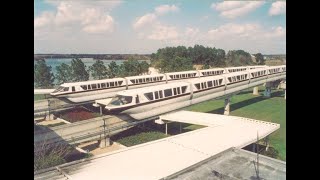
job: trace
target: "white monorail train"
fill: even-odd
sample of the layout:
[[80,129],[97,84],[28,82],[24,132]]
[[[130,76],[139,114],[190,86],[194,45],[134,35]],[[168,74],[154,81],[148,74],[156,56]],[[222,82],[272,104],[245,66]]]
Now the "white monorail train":
[[248,88],[253,87],[266,82],[285,78],[285,73],[286,71],[285,66],[278,66],[276,67],[271,67],[255,69],[252,69],[248,71],[237,72],[214,76],[185,80],[185,82],[176,82],[160,85],[130,90],[125,90],[117,93],[117,95],[104,107],[110,114],[126,114],[137,120],[139,120],[152,117],[204,101],[228,94]]
[[77,103],[96,100],[115,96],[116,93],[122,90],[132,89],[150,86],[168,83],[169,82],[177,82],[182,80],[202,77],[209,76],[213,76],[231,72],[248,70],[266,67],[267,66],[247,66],[245,67],[216,68],[213,69],[199,70],[167,73],[151,75],[133,76],[122,78],[117,78],[100,80],[86,81],[82,82],[66,83],[62,84],[55,90],[49,94],[54,97],[66,100],[72,103]]

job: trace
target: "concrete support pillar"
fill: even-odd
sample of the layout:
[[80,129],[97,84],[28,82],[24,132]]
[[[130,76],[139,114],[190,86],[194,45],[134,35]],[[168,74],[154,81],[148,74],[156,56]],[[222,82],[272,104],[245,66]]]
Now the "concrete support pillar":
[[254,142],[252,145],[252,152],[255,152],[256,150],[256,144]]
[[165,123],[165,132],[167,136],[168,124],[169,123]]
[[99,145],[100,148],[104,148],[110,146],[111,145],[111,141],[109,137],[105,137],[107,138],[102,138]]
[[102,110],[102,106],[100,104],[100,115],[103,115]]
[[224,115],[229,115],[230,111],[230,97],[227,97],[225,100],[224,111]]
[[285,90],[284,99],[286,99],[286,89],[285,88],[284,92]]
[[45,118],[45,120],[54,120],[55,119],[53,114],[47,114]]
[[258,89],[259,91],[258,87],[254,87],[253,90],[253,95],[259,95]]
[[268,152],[269,144],[269,136],[265,137],[266,152],[267,150]]
[[265,86],[265,90],[264,95],[266,97],[271,97],[271,92],[272,82],[267,82]]

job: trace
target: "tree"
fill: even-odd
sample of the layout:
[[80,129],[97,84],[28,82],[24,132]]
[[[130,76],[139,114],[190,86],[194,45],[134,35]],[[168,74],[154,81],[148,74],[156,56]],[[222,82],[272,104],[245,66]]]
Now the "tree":
[[140,61],[139,68],[139,74],[142,74],[150,72],[149,71],[149,64],[147,62],[143,61],[141,63]]
[[91,74],[94,79],[101,79],[106,77],[107,73],[107,69],[105,65],[104,66],[103,61],[99,60],[96,60],[96,61],[93,65],[89,67],[89,71],[91,71]]
[[110,78],[118,77],[120,73],[120,69],[119,65],[117,65],[115,61],[113,61],[108,65],[107,72],[107,76]]
[[37,62],[34,66],[34,81],[36,85],[36,87],[46,88],[50,88],[53,87],[54,77],[53,73],[51,72],[52,68],[51,66],[47,66],[45,60],[43,59],[39,60]]
[[67,82],[71,82],[72,80],[72,70],[70,66],[64,63],[62,63],[62,64],[56,67],[56,72],[57,70],[56,77],[56,78],[59,84],[61,84]]
[[256,58],[256,62],[260,65],[264,65],[265,63],[265,61],[264,56],[260,53],[256,53],[258,54],[254,54],[255,58]]
[[71,63],[72,75],[73,78],[72,79],[77,82],[80,81],[85,81],[89,80],[89,74],[86,69],[86,67],[82,61],[81,59],[77,58],[76,59],[72,59]]

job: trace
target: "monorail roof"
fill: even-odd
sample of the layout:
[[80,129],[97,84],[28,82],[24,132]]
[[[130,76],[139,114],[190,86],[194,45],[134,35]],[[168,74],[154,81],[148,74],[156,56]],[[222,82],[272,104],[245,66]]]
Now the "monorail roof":
[[124,78],[133,79],[148,78],[153,77],[157,77],[164,76],[164,74],[155,74],[151,75],[146,75],[134,76],[130,76]]
[[66,83],[61,84],[67,86],[78,85],[82,85],[93,84],[97,83],[110,82],[118,81],[122,81],[125,79],[123,78],[111,78],[113,79],[108,79],[96,80],[84,81],[80,82]]
[[165,74],[172,75],[180,74],[193,73],[197,73],[197,71],[195,70],[192,70],[188,71],[174,72],[167,73]]

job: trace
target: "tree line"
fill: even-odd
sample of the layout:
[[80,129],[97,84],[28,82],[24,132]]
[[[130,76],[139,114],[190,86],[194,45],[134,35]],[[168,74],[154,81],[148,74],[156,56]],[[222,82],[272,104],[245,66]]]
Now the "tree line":
[[122,65],[117,65],[115,61],[112,62],[106,66],[104,64],[102,60],[96,60],[95,63],[87,68],[81,59],[76,58],[71,60],[71,65],[63,63],[56,67],[56,74],[52,74],[52,67],[47,65],[44,59],[37,60],[36,64],[34,66],[34,79],[35,87],[42,88],[52,88],[54,85],[54,80],[56,79],[58,84],[70,82],[74,82],[85,81],[89,80],[89,73],[91,73],[93,79],[99,79],[120,77],[133,76],[148,73],[149,69],[149,64],[144,61],[140,62],[131,58],[127,61],[124,61]]
[[214,47],[205,47],[201,45],[196,45],[193,47],[178,46],[176,47],[169,47],[158,49],[156,53],[151,53],[151,64],[161,72],[171,72],[180,71],[193,70],[194,69],[193,65],[203,65],[203,69],[215,67],[238,66],[260,64],[264,64],[264,59],[262,54],[260,53],[255,54],[254,57],[256,60],[256,64],[253,60],[251,54],[242,50],[231,50],[226,54],[223,49],[218,49]]
[[[151,53],[151,66],[157,69],[162,73],[171,72],[185,71],[194,69],[194,65],[202,65],[202,69],[205,69],[217,67],[240,66],[249,65],[261,65],[265,64],[264,56],[260,53],[254,54],[253,56],[249,53],[242,50],[231,50],[226,54],[224,50],[215,48],[207,47],[200,45],[196,45],[192,47],[179,46],[175,47],[167,47],[158,49],[156,53]],[[132,76],[143,74],[148,72],[149,64],[144,61],[140,62],[131,56],[128,61],[124,61],[124,64],[118,65],[113,61],[106,67],[100,59],[96,60],[94,64],[87,69],[81,59],[77,58],[73,59],[70,66],[64,63],[56,67],[57,72],[54,76],[51,71],[51,67],[46,65],[45,60],[42,59],[38,60],[34,67],[34,80],[36,87],[46,88],[54,86],[54,80],[56,79],[59,85],[66,82],[76,82],[89,80],[89,72],[94,79],[110,78]]]

